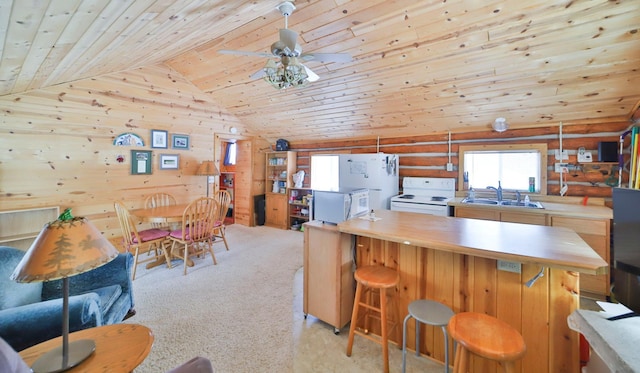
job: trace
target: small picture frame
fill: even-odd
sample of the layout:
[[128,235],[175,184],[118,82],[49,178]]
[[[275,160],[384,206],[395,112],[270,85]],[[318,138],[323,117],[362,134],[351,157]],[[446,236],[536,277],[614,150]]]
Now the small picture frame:
[[181,149],[185,150],[189,149],[189,136],[187,135],[177,134],[173,134],[172,137],[172,148],[177,149]]
[[171,169],[175,170],[179,169],[179,155],[175,154],[161,154],[159,158],[159,168],[165,170],[171,170]]
[[163,130],[153,130],[152,128],[151,133],[151,148],[164,148],[164,149],[168,148],[168,132]]
[[151,174],[152,172],[151,162],[152,158],[152,151],[140,150],[131,150],[131,174],[136,175]]

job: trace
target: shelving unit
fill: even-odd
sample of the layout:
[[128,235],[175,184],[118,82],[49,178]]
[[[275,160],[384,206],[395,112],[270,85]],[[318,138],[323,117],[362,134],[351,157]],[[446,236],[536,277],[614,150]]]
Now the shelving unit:
[[48,207],[6,211],[0,211],[0,245],[9,246],[25,250],[29,248],[44,226],[45,224],[56,220],[60,214],[58,206]]
[[618,162],[590,162],[588,163],[580,163],[580,166],[585,173],[590,172],[600,172],[603,176],[610,175],[617,170]]
[[292,185],[291,175],[295,174],[296,164],[296,153],[292,151],[282,151],[278,152],[268,152],[266,155],[266,183],[265,187],[266,191],[265,196],[265,225],[278,228],[285,229],[289,229],[288,208],[288,195],[287,191]]
[[[311,215],[310,199],[312,194],[312,190],[308,188],[290,188],[288,194],[288,201],[289,205],[288,209],[289,217],[289,226],[292,230],[301,230],[302,224],[308,221]],[[296,229],[293,227],[300,227]]]
[[227,215],[225,219],[225,224],[228,225],[233,224],[235,221],[234,207],[235,197],[234,189],[235,181],[235,173],[231,172],[220,172],[220,190],[225,190],[229,193],[231,197],[231,201]]

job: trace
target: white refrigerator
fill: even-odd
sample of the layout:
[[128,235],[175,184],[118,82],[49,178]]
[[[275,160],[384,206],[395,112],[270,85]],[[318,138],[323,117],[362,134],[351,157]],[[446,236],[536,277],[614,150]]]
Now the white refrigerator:
[[315,190],[324,190],[333,191],[343,188],[369,188],[369,205],[371,209],[390,209],[390,198],[399,194],[398,156],[394,154],[376,153],[364,154],[315,155],[311,158],[311,188]]

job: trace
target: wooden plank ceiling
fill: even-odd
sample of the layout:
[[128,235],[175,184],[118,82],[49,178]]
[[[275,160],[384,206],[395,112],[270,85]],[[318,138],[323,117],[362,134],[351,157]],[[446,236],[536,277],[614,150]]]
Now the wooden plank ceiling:
[[321,79],[302,87],[277,91],[262,79],[252,80],[249,76],[262,68],[269,58],[254,56],[221,55],[219,49],[268,52],[285,20],[276,7],[281,0],[64,0],[44,1],[0,0],[0,96],[154,64],[167,63],[251,128],[253,133],[272,141],[282,137],[295,142],[486,130],[496,117],[506,117],[512,128],[555,125],[562,121],[565,125],[629,121],[640,102],[640,0],[499,0],[472,1],[298,0],[287,24],[298,33],[303,52],[350,53],[354,60],[346,63],[305,62]]

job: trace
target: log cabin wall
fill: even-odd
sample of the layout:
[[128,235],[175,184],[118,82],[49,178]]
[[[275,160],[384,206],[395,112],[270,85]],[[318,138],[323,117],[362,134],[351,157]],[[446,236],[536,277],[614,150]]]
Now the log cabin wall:
[[[548,148],[547,190],[549,195],[559,195],[559,174],[554,172],[554,163],[560,162],[555,158],[555,152],[560,148],[559,133],[559,125],[554,126],[507,130],[501,133],[491,131],[460,133],[451,133],[451,162],[454,166],[453,171],[446,171],[449,145],[448,133],[419,136],[308,143],[290,143],[290,149],[298,152],[297,161],[298,169],[306,171],[305,186],[310,185],[310,154],[318,152],[342,152],[346,150],[352,153],[362,153],[381,152],[399,155],[400,189],[403,177],[447,177],[458,178],[458,145],[480,145],[532,143],[546,143]],[[595,124],[563,126],[563,149],[567,151],[569,159],[570,171],[566,179],[568,186],[567,196],[611,197],[611,187],[605,183],[610,176],[606,167],[596,170],[577,163],[577,151],[580,146],[592,153],[594,162],[598,159],[598,143],[602,141],[619,142],[619,136],[632,126],[628,123],[609,123],[607,124]],[[625,161],[629,156],[629,138],[625,139]],[[628,173],[623,171],[623,183],[628,180]],[[613,173],[617,181],[617,167]]]
[[[236,127],[239,134],[246,134],[244,126],[172,69],[162,65],[158,65],[74,82],[24,93],[0,97],[2,124],[0,128],[0,211],[47,206],[72,207],[74,216],[87,216],[109,239],[121,235],[113,207],[114,200],[123,201],[129,209],[142,207],[145,196],[160,190],[172,193],[180,204],[205,195],[206,178],[194,175],[200,161],[218,159],[214,154],[214,137],[216,132],[229,133],[229,127]],[[152,175],[131,175],[131,149],[152,151]],[[113,146],[115,136],[129,132],[137,134],[144,140],[144,146]],[[168,149],[150,148],[150,129],[169,131]],[[159,169],[159,157],[162,153],[179,155],[179,170]],[[172,149],[171,134],[189,135],[189,150]],[[120,164],[117,159],[121,154],[125,160]]]

